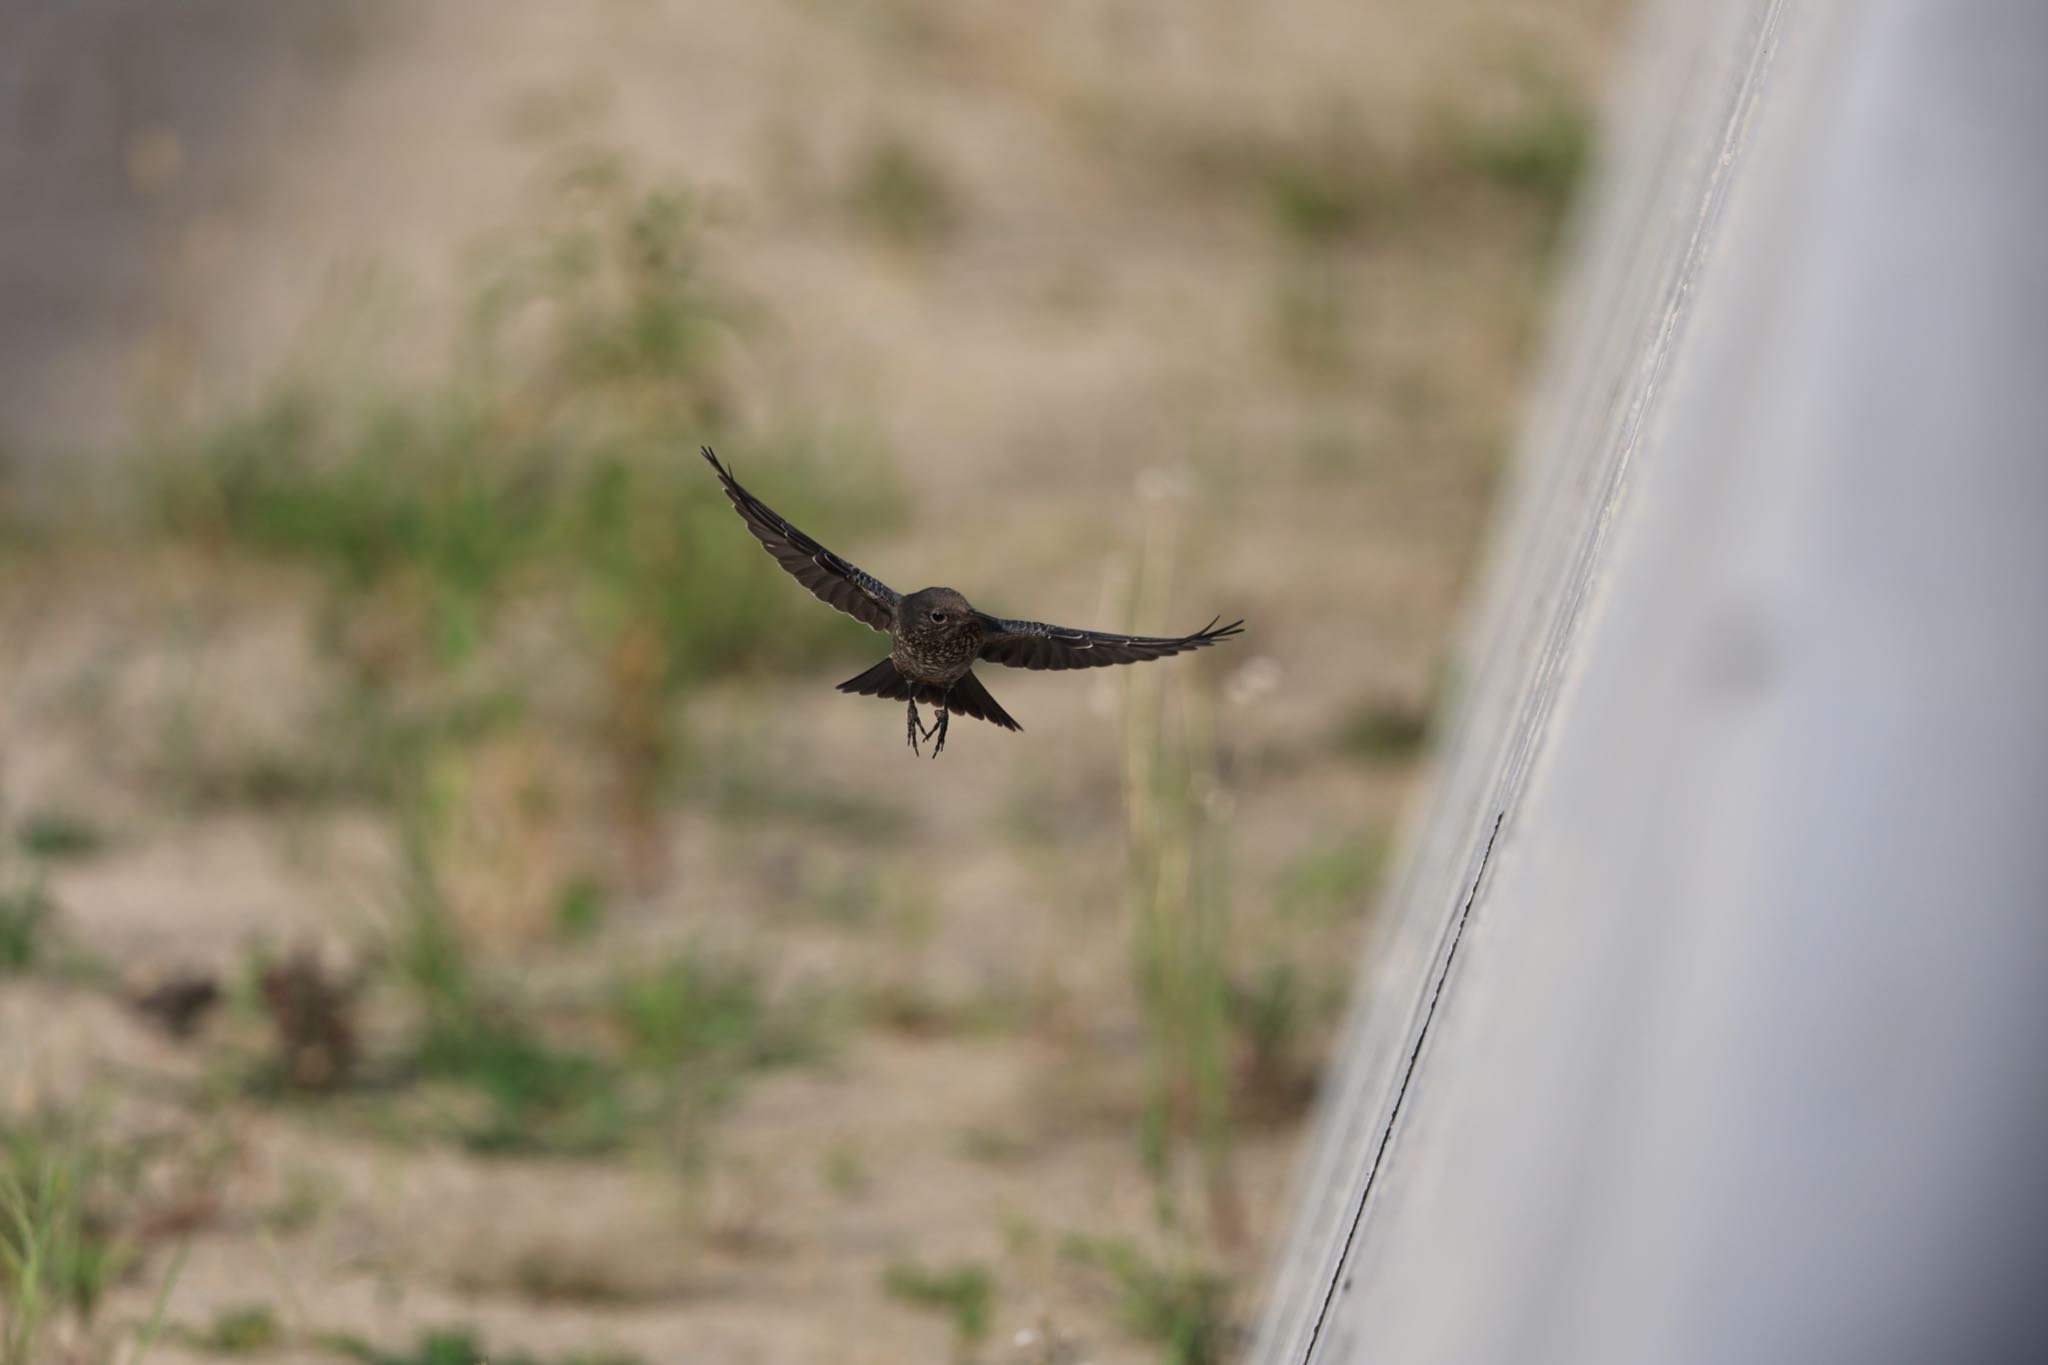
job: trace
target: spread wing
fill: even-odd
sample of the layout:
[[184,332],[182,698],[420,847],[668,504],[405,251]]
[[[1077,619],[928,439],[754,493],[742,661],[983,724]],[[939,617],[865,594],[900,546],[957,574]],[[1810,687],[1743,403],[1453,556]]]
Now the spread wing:
[[980,658],[1004,665],[1035,670],[1061,670],[1097,667],[1158,659],[1201,648],[1242,633],[1242,621],[1218,627],[1214,620],[1200,632],[1180,637],[1145,637],[1069,628],[1028,621],[986,618],[990,631],[981,648]]
[[741,486],[706,446],[701,451],[718,476],[729,500],[757,539],[786,571],[824,602],[885,634],[891,630],[895,606],[900,594],[819,544],[780,516]]

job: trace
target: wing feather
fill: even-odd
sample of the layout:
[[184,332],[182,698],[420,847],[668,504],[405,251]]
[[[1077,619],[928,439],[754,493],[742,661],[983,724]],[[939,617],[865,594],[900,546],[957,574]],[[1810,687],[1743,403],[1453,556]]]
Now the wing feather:
[[783,568],[823,602],[883,633],[889,633],[900,594],[803,533],[740,485],[707,446],[701,451],[717,475],[729,499],[752,533]]
[[1242,633],[1242,620],[1218,627],[1215,619],[1200,631],[1180,637],[1145,637],[1063,627],[1044,623],[987,617],[990,632],[981,647],[980,658],[1008,666],[1037,670],[1066,670],[1141,662],[1202,648]]

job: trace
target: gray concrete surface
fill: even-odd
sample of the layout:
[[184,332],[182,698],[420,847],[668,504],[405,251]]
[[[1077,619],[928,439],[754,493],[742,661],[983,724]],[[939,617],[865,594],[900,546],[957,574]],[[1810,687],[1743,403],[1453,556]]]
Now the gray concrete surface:
[[190,252],[193,224],[250,200],[260,166],[304,125],[302,91],[334,67],[307,37],[329,35],[336,24],[312,21],[319,0],[291,0],[257,9],[216,0],[164,5],[145,0],[0,0],[0,186],[5,186],[6,210],[0,214],[0,442],[20,457],[54,458],[128,433],[153,343],[180,313],[180,300],[166,293],[163,265]]
[[1458,725],[1368,969],[1252,1359],[1294,1361],[1992,1361],[2048,1358],[2048,1310],[2034,1286],[2048,1261],[2048,990],[2048,384],[2048,9],[2027,0],[1763,0],[1724,6],[1653,5],[1631,84],[1612,109],[1613,150],[1491,578]]
[[0,0],[0,454],[24,471],[11,493],[30,502],[64,469],[122,473],[120,458],[161,428],[246,401],[295,364],[326,357],[335,333],[374,317],[410,346],[379,343],[409,362],[433,357],[448,326],[450,267],[474,236],[513,217],[534,172],[534,150],[510,133],[521,98],[559,88],[590,61],[587,14],[567,6],[503,6],[472,0],[417,7],[394,0],[62,0]]

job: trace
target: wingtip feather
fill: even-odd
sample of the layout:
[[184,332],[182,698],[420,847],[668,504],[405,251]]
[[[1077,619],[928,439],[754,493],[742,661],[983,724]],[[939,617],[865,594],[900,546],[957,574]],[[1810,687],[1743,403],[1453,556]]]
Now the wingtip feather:
[[709,445],[700,447],[701,453],[714,471],[729,499],[733,500],[736,506],[740,505],[740,495],[741,491],[729,469],[719,459]]

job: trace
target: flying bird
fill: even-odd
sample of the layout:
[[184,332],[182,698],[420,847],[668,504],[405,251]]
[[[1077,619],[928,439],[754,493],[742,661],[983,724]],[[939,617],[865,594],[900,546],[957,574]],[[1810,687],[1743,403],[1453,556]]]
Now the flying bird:
[[[944,749],[949,716],[957,712],[1016,732],[1023,729],[992,697],[971,670],[981,661],[1034,670],[1063,670],[1142,662],[1201,648],[1242,633],[1242,621],[1219,626],[1215,620],[1198,632],[1180,637],[1133,636],[996,617],[975,609],[960,592],[948,587],[928,587],[904,596],[832,552],[788,522],[740,485],[707,445],[702,452],[746,526],[785,570],[825,603],[892,637],[892,653],[873,667],[837,686],[839,691],[907,702],[908,744],[916,754],[920,739],[933,740],[932,758]],[[925,728],[917,710],[919,701],[936,708],[936,720]]]

